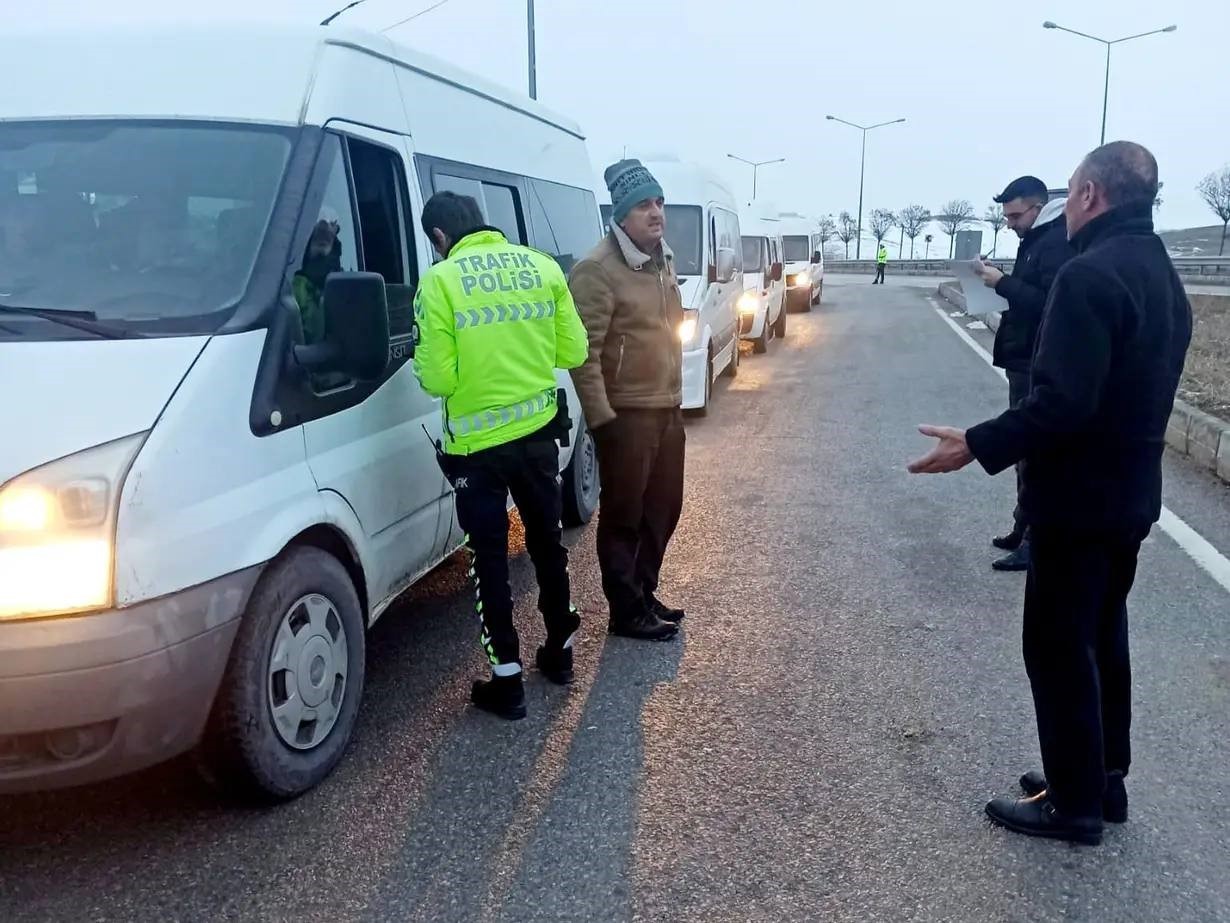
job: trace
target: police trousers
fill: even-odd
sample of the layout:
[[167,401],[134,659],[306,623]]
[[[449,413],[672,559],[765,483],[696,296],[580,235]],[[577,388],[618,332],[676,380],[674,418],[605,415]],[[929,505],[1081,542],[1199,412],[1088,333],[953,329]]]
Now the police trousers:
[[1135,578],[1139,548],[1148,530],[1099,533],[1077,532],[1037,525],[1031,526],[1031,562],[1026,583],[1023,634],[1024,659],[1033,694],[1042,760],[1051,800],[1060,811],[1077,816],[1100,816],[1106,774],[1118,770],[1126,775],[1130,764],[1131,679],[1126,602]]
[[446,472],[456,492],[456,511],[471,557],[470,576],[474,583],[481,645],[495,675],[515,675],[521,671],[520,640],[513,621],[513,604],[509,580],[508,553],[509,522],[508,501],[510,494],[525,529],[526,546],[535,570],[539,591],[538,605],[546,625],[548,646],[562,648],[579,628],[580,618],[571,604],[567,551],[562,542],[562,497],[559,477],[558,446],[554,439],[537,433],[516,441],[469,455],[446,457]]

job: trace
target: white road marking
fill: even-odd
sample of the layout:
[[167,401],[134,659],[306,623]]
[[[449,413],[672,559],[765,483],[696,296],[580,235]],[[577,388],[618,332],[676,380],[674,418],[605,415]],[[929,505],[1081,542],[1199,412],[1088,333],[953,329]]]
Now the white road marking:
[[[1167,507],[1163,507],[1158,525],[1198,566],[1209,574],[1223,589],[1230,591],[1230,560],[1199,533]],[[968,346],[987,363],[997,375],[1006,381],[1006,373],[994,365],[992,355],[975,340],[939,306],[933,298],[928,298],[935,311]]]

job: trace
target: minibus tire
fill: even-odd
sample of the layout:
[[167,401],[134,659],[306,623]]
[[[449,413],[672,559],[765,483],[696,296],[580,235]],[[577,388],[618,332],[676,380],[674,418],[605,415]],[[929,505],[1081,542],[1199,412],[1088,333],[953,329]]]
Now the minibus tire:
[[727,366],[723,371],[723,375],[728,378],[733,379],[738,376],[741,352],[740,347],[740,340],[736,334],[733,343],[733,347],[731,359]]
[[787,313],[788,315],[787,305],[783,302],[780,309],[778,318],[773,325],[774,338],[778,339],[785,339],[787,331]]
[[760,355],[767,353],[769,341],[772,335],[773,328],[770,324],[766,315],[762,332],[760,336],[751,340],[754,353]]
[[597,509],[600,495],[600,480],[596,444],[593,434],[582,417],[578,421],[577,431],[574,437],[575,447],[569,463],[563,474],[563,524],[568,527],[580,527],[589,523]]
[[[289,548],[269,565],[253,592],[245,610],[197,757],[206,779],[225,794],[265,802],[285,801],[303,794],[327,777],[343,756],[356,723],[365,675],[365,630],[361,604],[348,570],[332,555],[318,547],[302,546]],[[338,619],[328,618],[328,625],[343,637],[346,647],[346,673],[336,719],[324,738],[309,749],[294,749],[285,742],[274,725],[271,696],[273,645],[283,624],[292,614],[299,601],[315,596],[322,597]]]

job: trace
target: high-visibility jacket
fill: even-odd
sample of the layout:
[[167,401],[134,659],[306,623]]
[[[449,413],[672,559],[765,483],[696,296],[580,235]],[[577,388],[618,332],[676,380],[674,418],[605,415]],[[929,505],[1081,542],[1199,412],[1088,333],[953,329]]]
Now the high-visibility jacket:
[[886,264],[888,261],[888,252],[885,247],[881,247],[877,253],[876,260],[878,264]]
[[587,333],[578,315],[563,272],[553,258],[537,250],[509,243],[501,232],[488,228],[471,233],[455,244],[446,259],[432,266],[422,277],[414,300],[418,339],[412,366],[424,390],[443,399],[445,453],[462,456],[510,442],[539,430],[551,422],[557,413],[555,369],[574,369],[588,358]]

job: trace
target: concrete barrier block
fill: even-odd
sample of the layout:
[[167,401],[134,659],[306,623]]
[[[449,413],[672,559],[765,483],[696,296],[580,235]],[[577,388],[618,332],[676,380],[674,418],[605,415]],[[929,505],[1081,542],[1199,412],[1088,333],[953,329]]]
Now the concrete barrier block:
[[1210,470],[1216,470],[1219,447],[1226,424],[1208,414],[1198,411],[1193,411],[1188,432],[1188,446],[1187,453],[1198,465]]
[[1188,451],[1188,440],[1191,416],[1190,408],[1181,401],[1176,401],[1166,428],[1165,438],[1166,444],[1177,451],[1186,455]]
[[1217,458],[1216,474],[1223,480],[1230,483],[1230,428],[1222,431]]

